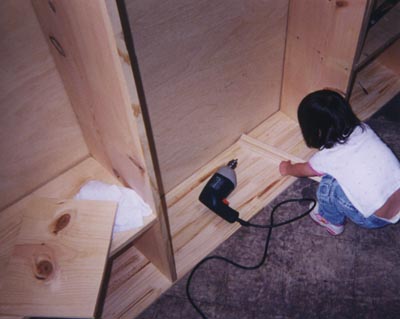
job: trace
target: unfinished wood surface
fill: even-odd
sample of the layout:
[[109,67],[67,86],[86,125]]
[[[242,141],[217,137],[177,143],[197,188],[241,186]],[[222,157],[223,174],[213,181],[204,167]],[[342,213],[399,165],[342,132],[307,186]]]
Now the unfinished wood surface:
[[[91,180],[98,180],[107,183],[121,186],[120,182],[97,162],[94,158],[89,158],[40,188],[31,195],[23,199],[2,212],[0,216],[0,269],[3,269],[9,260],[21,223],[21,212],[27,208],[32,196],[36,197],[65,198],[73,198],[74,196],[85,183]],[[152,226],[156,219],[154,214],[145,218],[143,227],[127,231],[114,234],[110,249],[110,256],[114,255],[120,250],[131,242],[145,231]]]
[[1,129],[0,144],[0,210],[27,194],[77,163],[88,155],[88,150],[86,146],[61,80],[41,31],[30,2],[23,0],[0,1],[0,114],[0,125]]
[[373,58],[384,51],[389,45],[395,41],[400,38],[400,3],[399,3],[394,7],[382,18],[378,22],[378,23],[371,27],[367,34],[363,48],[360,57],[359,61],[357,61],[357,69],[361,68]]
[[109,249],[116,207],[116,203],[111,202],[66,200],[32,197],[25,209],[20,213],[23,217],[19,233],[15,243],[11,257],[6,270],[1,269],[0,296],[0,313],[42,317],[66,317],[95,318],[97,301],[101,286]]
[[131,248],[113,261],[109,283],[102,316],[103,319],[130,319],[134,318],[142,312],[164,292],[173,284],[163,276],[152,263],[151,263],[134,247]]
[[313,91],[328,87],[333,88],[346,92],[358,44],[359,37],[368,0],[341,1],[298,0],[290,2],[287,38],[282,93],[281,110],[296,120],[297,108],[302,98]]
[[379,56],[378,61],[386,67],[396,73],[400,76],[400,40],[397,40],[393,45],[388,48]]
[[128,92],[123,79],[123,75],[111,26],[104,1],[99,0],[87,1],[74,0],[70,1],[52,1],[51,7],[48,1],[34,0],[33,4],[44,33],[52,50],[53,55],[75,112],[79,120],[86,141],[92,155],[103,165],[139,193],[146,201],[150,202],[151,196],[140,144],[136,136],[136,128],[129,101]]
[[[149,136],[146,131],[146,125],[140,105],[130,58],[121,24],[121,22],[124,18],[119,16],[117,5],[115,0],[106,0],[108,14],[111,20],[114,35],[118,50],[119,59],[124,74],[124,78],[129,92],[130,102],[137,126],[137,136],[139,139],[143,150],[144,160],[147,170],[147,174],[150,181],[149,183],[154,199],[154,209],[158,216],[158,222],[142,236],[138,238],[135,244],[138,249],[146,253],[146,255],[164,274],[168,278],[172,281],[176,281],[176,272],[170,270],[175,268],[172,253],[171,240],[169,232],[169,224],[166,211],[165,201],[161,194],[162,186],[156,176],[156,170],[157,164],[153,160],[152,152],[154,151],[150,146]],[[163,267],[164,263],[172,266],[170,268]],[[163,243],[156,245],[154,243]]]
[[284,113],[280,111],[274,114],[255,129],[249,133],[249,136],[257,139],[264,143],[275,147],[281,150],[303,159],[307,159],[314,152],[307,147],[304,141],[297,119],[293,119]]
[[278,109],[280,93],[288,1],[258,1],[254,0],[218,1],[205,0],[190,2],[179,0],[163,1],[129,0],[126,1],[141,74],[164,185],[167,192],[232,144],[243,133],[249,131]]
[[400,91],[400,74],[388,68],[377,60],[373,62],[357,74],[352,95],[350,101],[354,111],[360,119],[365,120],[373,114]]

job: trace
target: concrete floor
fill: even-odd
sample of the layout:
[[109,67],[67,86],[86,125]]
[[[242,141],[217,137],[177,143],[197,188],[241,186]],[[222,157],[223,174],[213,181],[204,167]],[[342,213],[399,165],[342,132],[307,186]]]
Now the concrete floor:
[[[194,276],[191,287],[192,296],[208,318],[225,318],[230,319],[243,318],[283,319],[304,318],[356,318],[369,319],[400,318],[400,266],[400,224],[376,230],[366,230],[348,222],[342,235],[333,237],[306,217],[299,221],[273,230],[266,263],[259,269],[252,271],[240,270],[215,259],[203,265]],[[264,249],[266,234],[265,230],[243,227],[210,255],[221,255],[245,265],[254,265],[259,261]],[[144,319],[200,318],[186,298],[185,289],[187,277],[186,275],[137,318]],[[400,93],[368,122],[388,145],[389,145],[400,158]],[[259,223],[267,223],[271,209],[276,204],[284,199],[315,196],[317,183],[307,179],[298,179],[251,221]],[[308,207],[298,204],[287,204],[276,212],[276,221],[283,220],[295,216]]]

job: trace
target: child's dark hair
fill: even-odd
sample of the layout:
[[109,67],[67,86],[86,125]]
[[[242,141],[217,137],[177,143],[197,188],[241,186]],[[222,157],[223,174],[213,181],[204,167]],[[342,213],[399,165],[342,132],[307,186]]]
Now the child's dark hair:
[[304,139],[308,147],[319,148],[331,148],[337,143],[345,143],[347,139],[356,127],[362,124],[353,112],[349,104],[339,93],[329,90],[320,90],[307,95],[301,102],[298,109],[298,119]]

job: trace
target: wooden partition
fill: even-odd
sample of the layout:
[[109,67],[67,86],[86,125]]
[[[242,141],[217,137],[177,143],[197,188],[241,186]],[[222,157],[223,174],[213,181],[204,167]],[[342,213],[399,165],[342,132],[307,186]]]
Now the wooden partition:
[[167,1],[127,0],[126,5],[129,16],[132,33],[156,146],[164,186],[167,193],[191,174],[234,143],[242,133],[248,132],[278,110],[281,84],[288,1],[225,0],[221,1],[202,0],[196,1],[171,0]]
[[61,80],[51,56],[46,42],[29,1],[21,0],[5,0],[0,2],[0,55],[1,59],[0,78],[0,151],[0,210],[19,199],[33,190],[84,159],[89,153]]

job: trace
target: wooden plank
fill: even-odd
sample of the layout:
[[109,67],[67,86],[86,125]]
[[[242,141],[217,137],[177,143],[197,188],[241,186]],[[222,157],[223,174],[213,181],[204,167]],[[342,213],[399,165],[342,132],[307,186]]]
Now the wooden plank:
[[[111,25],[104,2],[100,0],[86,1],[73,0],[69,1],[52,1],[52,7],[48,1],[38,0],[33,0],[34,7],[43,31],[46,36],[58,69],[62,78],[73,107],[81,125],[85,139],[91,153],[101,164],[112,172],[124,182],[132,187],[148,202],[152,200],[141,148],[140,144],[136,136],[136,127],[129,101],[128,92],[123,77]],[[66,56],[60,54],[56,47],[61,47]]]
[[[87,181],[94,180],[98,180],[110,184],[121,185],[117,179],[100,165],[94,158],[89,158],[43,186],[28,196],[2,212],[0,216],[0,269],[4,269],[10,257],[21,223],[21,211],[25,210],[29,205],[30,197],[37,196],[55,198],[72,198]],[[110,256],[114,255],[124,247],[134,240],[155,223],[156,216],[153,214],[144,219],[144,226],[140,228],[114,234],[110,250]]]
[[[244,148],[249,148],[249,150],[260,155],[268,157],[271,161],[275,162],[278,167],[282,160],[283,161],[289,160],[294,163],[298,163],[305,162],[306,160],[293,155],[284,151],[280,149],[264,143],[256,139],[250,137],[244,134],[239,141],[240,145]],[[310,177],[310,178],[320,183],[321,178],[319,177]]]
[[314,151],[306,146],[299,126],[297,120],[291,118],[282,112],[277,112],[248,134],[249,136],[257,139],[264,143],[280,149],[299,158],[308,159]]
[[[126,11],[122,8],[117,8],[116,0],[106,0],[108,13],[112,23],[112,26],[118,50],[119,60],[124,73],[124,78],[129,92],[130,102],[137,125],[137,135],[141,143],[148,176],[150,185],[154,200],[154,208],[158,217],[158,223],[148,230],[145,235],[137,239],[135,246],[144,253],[171,281],[176,281],[176,275],[169,230],[169,224],[167,216],[165,200],[163,196],[163,187],[160,179],[155,177],[160,175],[154,148],[149,146],[154,144],[151,138],[151,133],[149,127],[145,125],[145,120],[140,105],[134,76],[132,72],[133,69],[127,47],[131,41],[131,38],[127,38],[127,45],[125,42],[125,36],[122,29],[122,24],[127,20]],[[122,9],[121,16],[118,14]],[[162,265],[169,265],[167,268]],[[122,2],[118,3],[123,6]]]
[[15,315],[50,317],[69,317],[94,318],[96,314],[96,306],[107,259],[116,207],[116,203],[111,202],[66,200],[32,197],[24,211],[20,230],[6,271],[2,270],[0,297],[0,313]]
[[205,0],[190,2],[175,0],[161,2],[153,0],[128,0],[126,4],[130,19],[133,36],[157,150],[164,185],[166,193],[235,142],[242,133],[249,131],[278,109],[281,83],[288,1],[272,1],[242,0],[233,2],[228,0],[218,1]]
[[340,1],[299,0],[290,2],[288,27],[282,93],[281,110],[295,120],[298,105],[304,96],[313,91],[327,87],[334,88],[342,92],[346,92],[357,48],[360,33],[368,0]]
[[0,2],[0,115],[0,125],[1,129],[0,142],[0,210],[21,198],[88,156],[89,153],[62,83],[29,1],[21,0],[5,0]]

